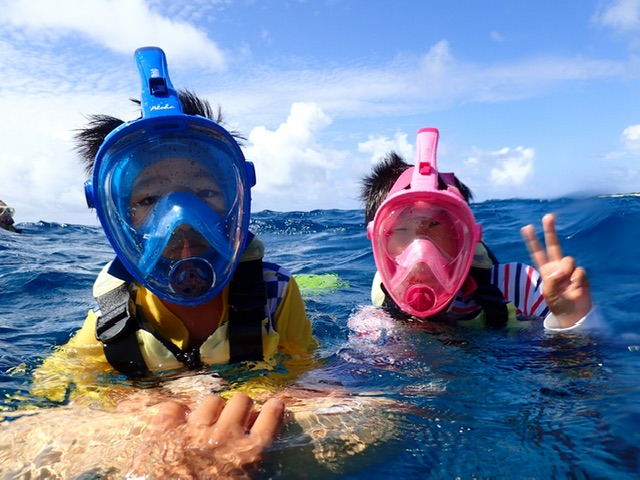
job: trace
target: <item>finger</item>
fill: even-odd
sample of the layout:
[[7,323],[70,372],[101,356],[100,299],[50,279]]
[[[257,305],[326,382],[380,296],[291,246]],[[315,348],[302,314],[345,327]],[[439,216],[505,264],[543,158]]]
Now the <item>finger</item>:
[[547,256],[549,261],[558,261],[562,259],[562,252],[558,238],[555,223],[555,218],[553,214],[546,214],[542,220],[545,238],[545,242],[547,251]]
[[525,244],[535,265],[538,269],[547,263],[547,256],[535,233],[534,225],[528,225],[521,228],[521,234],[525,242]]
[[283,423],[285,408],[284,402],[281,399],[273,398],[267,401],[263,406],[250,431],[250,436],[261,438],[265,447],[274,441]]
[[562,260],[563,268],[566,272],[567,278],[571,286],[572,290],[577,290],[589,286],[588,278],[585,270],[581,267],[575,267],[575,260],[571,257],[564,257]]
[[570,281],[575,269],[575,262],[573,257],[568,256],[561,259],[561,260],[552,264],[553,268],[547,267],[542,274],[544,282],[547,282],[552,279],[556,282]]
[[581,267],[576,267],[571,277],[571,282],[578,287],[589,287],[589,280],[586,271]]
[[210,395],[189,415],[187,420],[189,424],[194,425],[210,426],[217,422],[225,406],[225,402],[221,397],[214,395]]
[[188,413],[188,409],[185,405],[172,401],[167,401],[150,408],[157,411],[153,419],[152,424],[154,427],[162,429],[171,429],[185,423],[186,417]]
[[249,426],[249,422],[253,412],[253,400],[247,395],[242,393],[238,393],[228,400],[224,409],[221,413],[216,426],[222,431],[236,427],[242,427],[244,432]]

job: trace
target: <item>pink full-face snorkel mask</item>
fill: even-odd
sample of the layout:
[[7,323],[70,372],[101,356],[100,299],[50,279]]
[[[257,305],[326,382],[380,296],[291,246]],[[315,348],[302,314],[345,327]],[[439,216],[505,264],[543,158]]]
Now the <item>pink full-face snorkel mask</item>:
[[420,318],[432,316],[446,308],[461,288],[467,276],[472,263],[476,245],[481,237],[481,227],[477,225],[470,208],[455,185],[453,173],[439,174],[448,188],[440,191],[436,159],[436,152],[439,133],[436,128],[422,128],[417,135],[417,157],[415,166],[408,169],[400,176],[367,228],[368,237],[372,242],[374,258],[385,289],[395,303],[405,312]]

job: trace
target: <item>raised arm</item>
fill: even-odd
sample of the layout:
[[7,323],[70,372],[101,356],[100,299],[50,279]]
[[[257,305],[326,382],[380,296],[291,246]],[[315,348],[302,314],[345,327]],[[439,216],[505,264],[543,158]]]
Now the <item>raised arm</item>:
[[590,311],[592,306],[591,290],[586,272],[582,267],[576,267],[574,258],[568,256],[563,257],[555,226],[555,217],[551,214],[546,214],[542,220],[546,249],[542,246],[537,237],[533,225],[527,225],[521,229],[521,233],[533,261],[543,280],[543,294],[548,307],[557,319],[559,325],[563,328],[572,327]]

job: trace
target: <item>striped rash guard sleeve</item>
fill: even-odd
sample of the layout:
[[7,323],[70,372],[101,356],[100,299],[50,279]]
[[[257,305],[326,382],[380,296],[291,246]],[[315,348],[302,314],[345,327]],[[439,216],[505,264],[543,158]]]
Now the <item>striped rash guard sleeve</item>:
[[518,316],[545,318],[550,313],[542,293],[542,278],[535,268],[527,264],[512,262],[514,263],[499,264],[494,266],[492,270],[492,283],[498,287],[503,293],[505,299],[513,303],[516,307]]

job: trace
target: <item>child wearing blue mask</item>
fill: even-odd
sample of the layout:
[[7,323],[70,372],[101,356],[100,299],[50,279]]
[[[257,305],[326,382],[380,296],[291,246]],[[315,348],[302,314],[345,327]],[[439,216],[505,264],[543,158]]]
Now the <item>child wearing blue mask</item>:
[[85,185],[87,204],[95,210],[116,255],[98,276],[93,290],[99,307],[90,311],[81,329],[34,374],[34,391],[57,401],[68,397],[67,384],[91,386],[105,373],[119,373],[134,379],[183,368],[194,370],[231,362],[271,361],[278,352],[295,356],[308,354],[316,345],[297,284],[288,269],[263,260],[264,246],[249,230],[250,190],[255,183],[254,166],[246,160],[234,136],[221,126],[220,112],[216,118],[208,104],[189,91],[175,91],[169,78],[164,53],[157,47],[138,48],[135,55],[142,82],[141,118],[127,123],[106,115],[91,116],[88,127],[77,132],[77,147],[91,176]]

